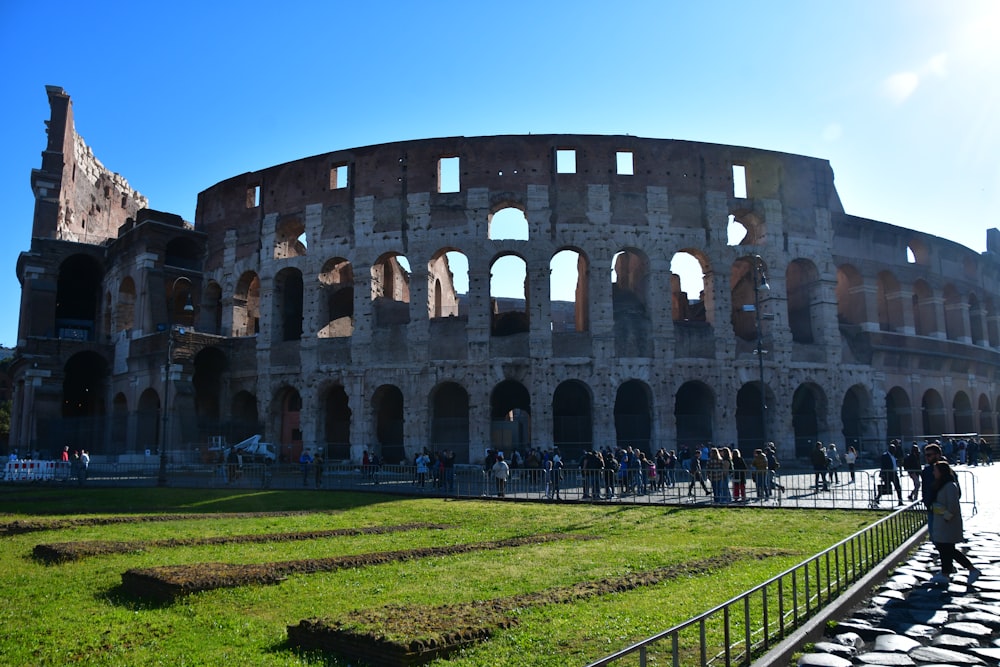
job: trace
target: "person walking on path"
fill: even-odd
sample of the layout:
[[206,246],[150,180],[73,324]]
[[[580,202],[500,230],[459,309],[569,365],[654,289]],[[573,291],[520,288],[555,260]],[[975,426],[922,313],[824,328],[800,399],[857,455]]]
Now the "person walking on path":
[[964,541],[963,524],[960,502],[961,492],[955,480],[955,475],[948,463],[944,461],[937,461],[933,467],[935,499],[931,507],[934,520],[930,528],[930,538],[939,553],[941,561],[941,571],[933,576],[932,581],[936,583],[948,584],[954,571],[955,560],[968,570],[967,583],[971,586],[980,576],[980,572],[963,552],[957,549],[956,544]]

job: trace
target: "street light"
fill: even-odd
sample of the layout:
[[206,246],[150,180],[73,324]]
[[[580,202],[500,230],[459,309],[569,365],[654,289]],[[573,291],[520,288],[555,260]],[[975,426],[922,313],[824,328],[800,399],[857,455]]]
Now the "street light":
[[758,357],[761,409],[761,423],[762,447],[767,444],[766,389],[765,384],[763,351],[762,344],[762,316],[760,310],[760,290],[770,290],[765,271],[766,263],[760,255],[753,255],[752,260],[754,275],[753,286],[755,322],[756,346],[755,353]]
[[[167,312],[168,323],[167,330],[167,355],[164,370],[164,391],[162,436],[159,457],[158,486],[167,486],[167,458],[166,451],[168,431],[169,415],[168,407],[169,403],[170,371],[172,363],[174,338],[173,337],[173,303],[178,283],[185,280],[189,285],[183,310],[185,314],[193,313],[195,309],[193,303],[190,288],[190,280],[184,277],[175,279],[171,289],[171,301],[168,305]],[[184,334],[184,329],[180,327],[180,333]]]

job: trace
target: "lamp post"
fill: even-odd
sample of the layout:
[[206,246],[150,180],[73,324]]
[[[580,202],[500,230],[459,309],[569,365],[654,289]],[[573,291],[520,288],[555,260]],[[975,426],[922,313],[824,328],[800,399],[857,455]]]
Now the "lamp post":
[[766,390],[764,370],[764,351],[762,345],[762,315],[760,311],[760,289],[769,290],[765,270],[765,263],[761,255],[754,255],[752,259],[754,275],[753,284],[756,344],[755,353],[758,359],[761,408],[761,424],[762,448],[768,442],[767,433],[767,419]]
[[[166,363],[164,369],[164,383],[163,420],[161,444],[159,454],[158,486],[167,486],[167,457],[166,450],[168,439],[170,371],[172,364],[174,339],[173,334],[173,303],[168,304],[167,350]],[[189,286],[183,311],[186,313],[194,313],[194,308]],[[178,283],[184,281],[190,284],[189,279],[182,277],[175,280],[171,289],[171,301],[173,302]],[[184,332],[182,327],[179,332]]]

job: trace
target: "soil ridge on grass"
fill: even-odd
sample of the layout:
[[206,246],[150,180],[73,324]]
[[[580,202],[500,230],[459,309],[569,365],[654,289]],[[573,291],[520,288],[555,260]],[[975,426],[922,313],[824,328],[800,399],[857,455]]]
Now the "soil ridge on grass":
[[306,650],[318,650],[347,658],[390,667],[408,667],[425,663],[472,644],[488,640],[498,631],[515,626],[518,621],[514,610],[544,605],[569,603],[658,584],[682,576],[703,575],[731,565],[740,560],[762,559],[790,555],[791,551],[780,549],[745,549],[727,548],[721,555],[650,570],[502,598],[425,608],[390,605],[378,609],[353,611],[349,622],[319,618],[307,619],[287,628],[289,645]]
[[121,575],[123,590],[130,595],[142,599],[169,602],[178,597],[196,592],[258,584],[277,584],[292,574],[306,574],[377,565],[429,557],[457,555],[476,551],[491,550],[532,545],[561,540],[577,540],[596,539],[589,536],[547,533],[538,535],[522,536],[493,541],[360,554],[317,559],[304,559],[256,564],[209,563],[129,569]]
[[343,510],[293,510],[285,511],[238,512],[188,513],[87,517],[67,519],[52,519],[16,520],[0,524],[0,536],[13,536],[27,533],[71,528],[151,522],[150,523],[190,520],[217,519],[269,518],[339,513]]
[[59,564],[83,559],[89,557],[141,552],[151,548],[171,548],[175,547],[295,541],[302,541],[335,537],[374,535],[424,529],[433,530],[444,530],[452,527],[446,524],[424,523],[411,523],[388,526],[378,526],[278,533],[235,535],[194,538],[174,538],[155,540],[112,541],[92,540],[39,544],[34,547],[32,554],[35,559],[46,564]]

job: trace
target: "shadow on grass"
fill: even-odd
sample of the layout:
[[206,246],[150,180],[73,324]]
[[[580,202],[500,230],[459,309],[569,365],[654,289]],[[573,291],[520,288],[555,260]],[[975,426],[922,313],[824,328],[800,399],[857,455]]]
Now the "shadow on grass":
[[111,588],[95,594],[95,599],[113,606],[120,607],[132,611],[138,611],[161,610],[171,607],[172,601],[168,600],[145,599],[131,595],[128,591],[121,583]]

